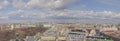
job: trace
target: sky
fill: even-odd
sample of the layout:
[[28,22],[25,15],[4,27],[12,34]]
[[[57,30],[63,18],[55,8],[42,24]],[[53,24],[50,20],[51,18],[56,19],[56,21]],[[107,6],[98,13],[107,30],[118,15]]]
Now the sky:
[[120,18],[120,0],[0,0],[0,23],[9,22],[83,22],[98,23],[111,23],[109,22],[115,23],[119,23],[120,21],[119,22]]

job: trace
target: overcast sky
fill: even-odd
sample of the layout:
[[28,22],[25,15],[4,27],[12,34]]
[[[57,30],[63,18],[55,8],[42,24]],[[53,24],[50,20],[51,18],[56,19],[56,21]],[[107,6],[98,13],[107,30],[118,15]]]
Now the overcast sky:
[[120,21],[119,22],[120,18],[120,0],[0,0],[0,22],[26,22],[30,21],[34,22],[35,21],[42,22],[40,21],[45,22],[43,21],[48,22],[52,21],[59,22],[110,22],[119,23]]

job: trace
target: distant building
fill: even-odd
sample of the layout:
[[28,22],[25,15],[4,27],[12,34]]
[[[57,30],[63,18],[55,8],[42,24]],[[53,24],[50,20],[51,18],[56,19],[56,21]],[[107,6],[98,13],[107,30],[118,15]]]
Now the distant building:
[[50,24],[43,24],[43,27],[52,27],[52,25]]
[[73,31],[69,32],[68,36],[69,40],[70,41],[85,41],[86,33],[85,31],[79,30],[71,30]]
[[87,41],[115,41],[110,38],[101,36],[88,36],[86,40]]
[[38,39],[33,36],[25,36],[27,37],[23,40],[28,41],[36,41]]
[[36,23],[32,24],[33,23],[17,23],[15,24],[11,24],[9,25],[11,30],[12,30],[16,28],[23,28],[36,27],[43,27],[43,25],[39,23],[40,24]]
[[36,41],[67,41],[67,37],[61,36],[62,37],[50,36],[40,36],[40,38]]
[[67,41],[67,37],[61,36],[63,37],[58,37],[58,41]]
[[54,36],[41,36],[39,40],[37,41],[56,41],[56,37]]
[[104,28],[100,30],[100,32],[104,32],[113,31],[118,31],[118,28]]
[[92,29],[90,32],[89,36],[93,36],[97,34],[96,33],[95,29]]

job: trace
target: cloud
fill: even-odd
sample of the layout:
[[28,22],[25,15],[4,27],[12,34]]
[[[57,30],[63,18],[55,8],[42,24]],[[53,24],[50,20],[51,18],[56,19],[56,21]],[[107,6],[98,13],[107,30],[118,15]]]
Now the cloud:
[[23,9],[28,8],[29,9],[36,8],[49,9],[55,10],[58,9],[63,9],[70,5],[75,3],[76,2],[80,0],[70,0],[72,1],[66,0],[30,0],[27,2],[22,1],[24,0],[13,0],[13,6],[19,9]]
[[32,9],[30,8],[36,8],[49,9],[55,10],[56,9],[63,9],[70,5],[75,3],[76,2],[80,0],[30,0],[27,2],[23,2],[23,0],[14,0],[13,2],[13,6],[17,8],[21,8],[19,9],[23,8],[21,9],[26,8]]
[[28,19],[26,18],[31,19],[44,19],[48,18],[53,19],[55,18],[56,19],[61,17],[61,20],[63,18],[64,20],[66,16],[66,20],[67,18],[71,19],[69,18],[74,19],[72,18],[79,19],[87,19],[85,18],[90,19],[102,19],[100,20],[105,19],[113,19],[117,18],[120,19],[120,13],[116,13],[109,11],[100,12],[88,11],[81,11],[77,10],[79,11],[75,10],[77,11],[73,10],[75,11],[71,10],[67,10],[61,11],[63,10],[59,11],[45,11],[47,12],[38,11],[34,10],[36,11],[31,10],[27,11],[29,10],[19,10],[17,11],[9,12],[8,16],[14,19],[14,17],[20,19],[18,18]]
[[108,20],[108,22],[112,20],[113,21],[117,20],[115,19],[120,19],[120,13],[116,13],[109,11],[100,12],[88,11],[73,10],[64,10],[50,11],[44,11],[46,12],[35,10],[17,10],[19,11],[14,11],[6,13],[7,14],[2,14],[1,12],[0,16],[1,14],[0,19],[5,20],[6,19],[14,21],[15,19],[16,21],[19,20],[29,21],[27,20],[32,21],[30,20],[35,21],[33,20],[38,21],[42,21],[40,20],[47,21],[51,21],[49,20],[55,21],[59,20],[60,21],[65,21],[63,20],[68,21],[73,21],[71,20],[77,21],[81,20],[85,21],[89,21],[87,20],[91,21],[95,20],[93,21],[104,21]]
[[13,6],[19,9],[25,9],[27,7],[25,2],[22,1],[24,0],[13,0]]
[[0,10],[5,9],[5,7],[10,3],[6,0],[5,0],[1,2],[0,3]]
[[2,6],[0,6],[0,10],[3,9],[5,8]]
[[8,17],[6,16],[0,16],[0,19],[8,19]]
[[3,13],[0,13],[0,20],[4,20],[8,19],[9,16]]

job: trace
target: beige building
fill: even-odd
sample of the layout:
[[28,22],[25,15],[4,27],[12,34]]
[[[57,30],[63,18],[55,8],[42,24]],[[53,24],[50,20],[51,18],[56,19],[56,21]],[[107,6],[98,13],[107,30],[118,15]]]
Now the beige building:
[[93,36],[97,34],[96,33],[95,29],[92,29],[90,32],[89,36]]
[[62,37],[50,36],[42,36],[37,40],[40,41],[67,41],[67,38],[66,37]]

